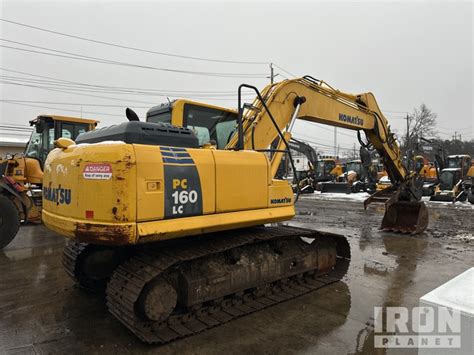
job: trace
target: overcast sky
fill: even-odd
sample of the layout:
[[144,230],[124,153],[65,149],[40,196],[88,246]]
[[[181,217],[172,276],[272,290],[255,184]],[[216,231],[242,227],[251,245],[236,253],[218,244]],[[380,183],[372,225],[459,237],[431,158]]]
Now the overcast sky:
[[[402,136],[405,125],[404,114],[423,103],[438,114],[438,130],[441,138],[451,137],[457,130],[466,139],[474,139],[473,105],[473,2],[292,2],[273,3],[267,2],[163,2],[59,1],[55,2],[1,0],[1,18],[50,30],[117,44],[179,55],[235,61],[273,62],[288,72],[277,69],[280,74],[277,79],[308,74],[328,82],[335,88],[352,93],[373,92],[394,129]],[[257,74],[257,78],[231,78],[199,75],[75,60],[0,47],[0,68],[58,79],[95,85],[160,90],[170,95],[189,97],[171,91],[213,91],[194,95],[204,97],[199,100],[235,108],[237,86],[244,82],[263,88],[268,81],[268,64],[239,64],[202,61],[138,52],[70,38],[0,21],[0,45],[45,52],[31,45],[83,55],[139,65],[188,71],[251,74]],[[97,95],[114,99],[102,98],[45,90],[44,86],[58,91],[57,83],[45,82],[51,80],[1,70],[1,100],[23,100],[22,105],[1,102],[0,124],[24,125],[42,112],[78,116],[89,117],[99,118],[104,125],[125,120],[124,107],[131,106],[143,118],[148,107],[166,101],[166,97],[80,91],[84,95]],[[300,121],[295,128],[296,135],[320,144],[321,149],[326,150],[333,144],[332,129],[318,128],[313,124]],[[342,149],[353,147],[355,133],[339,129],[338,142]],[[5,80],[21,85],[5,84]],[[92,105],[115,105],[119,107],[97,106]],[[14,41],[30,45],[8,42],[4,40]]]

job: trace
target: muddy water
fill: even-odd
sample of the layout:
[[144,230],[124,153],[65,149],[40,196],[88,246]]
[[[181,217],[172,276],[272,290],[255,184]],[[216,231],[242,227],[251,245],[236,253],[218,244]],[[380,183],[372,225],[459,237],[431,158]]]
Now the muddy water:
[[41,226],[22,227],[20,234],[13,243],[0,254],[0,353],[17,354],[52,353],[193,353],[198,354],[245,353],[332,353],[385,353],[373,349],[373,306],[417,306],[419,297],[474,265],[474,243],[469,237],[474,229],[471,210],[437,207],[430,208],[431,223],[427,232],[419,236],[399,235],[379,232],[378,228],[383,211],[375,206],[364,212],[360,202],[336,201],[321,201],[303,197],[298,204],[298,214],[290,224],[344,234],[348,237],[352,250],[352,261],[347,274],[343,281],[296,299],[239,319],[192,337],[159,347],[142,344],[107,312],[102,299],[75,287],[70,279],[63,272],[60,259],[64,241]]

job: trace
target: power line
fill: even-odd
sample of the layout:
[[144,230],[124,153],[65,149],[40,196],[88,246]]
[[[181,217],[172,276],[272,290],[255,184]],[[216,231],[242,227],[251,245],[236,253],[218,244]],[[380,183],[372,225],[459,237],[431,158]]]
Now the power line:
[[[333,129],[328,127],[326,127],[321,124],[314,123],[314,126],[324,130],[333,132]],[[354,135],[353,135],[338,131],[337,134],[340,135],[352,138],[354,138]]]
[[224,93],[235,94],[236,92],[235,90],[221,91],[203,91],[181,90],[161,89],[139,88],[132,87],[112,86],[85,83],[61,79],[53,77],[40,75],[36,74],[4,68],[0,67],[0,70],[35,77],[46,79],[50,79],[55,81],[73,84],[84,86],[91,86],[93,87],[104,88],[123,89],[145,91],[155,92],[177,93],[204,94],[215,94]]
[[[158,96],[163,97],[181,97],[186,96],[187,98],[202,99],[217,99],[225,97],[236,97],[235,93],[233,94],[220,93],[212,94],[195,94],[182,92],[176,95],[178,93],[169,92],[149,91],[129,90],[126,88],[117,88],[104,86],[92,85],[72,84],[46,80],[25,78],[10,76],[6,76],[0,75],[0,79],[6,80],[9,82],[33,84],[38,84],[44,87],[50,88],[65,89],[81,92],[104,93],[117,94],[122,95],[149,96],[154,97]],[[249,95],[254,96],[249,93],[245,93],[242,95],[247,96]]]
[[[318,141],[312,140],[315,138],[304,134],[295,132],[295,135],[306,137],[309,137],[304,139],[305,140],[313,144],[319,145],[333,149],[334,147],[335,146],[321,143]],[[341,150],[342,149],[353,150],[353,147],[339,146]],[[312,139],[307,139],[310,138]]]
[[32,130],[32,128],[27,126],[19,126],[4,124],[0,124],[0,129],[6,130],[23,131],[28,131],[28,132]]
[[273,64],[274,66],[278,68],[284,72],[288,74],[294,78],[298,77],[294,74],[286,70],[280,66],[274,63]]
[[[0,80],[0,82],[5,84],[12,85],[42,89],[43,90],[59,92],[77,95],[98,98],[124,102],[123,101],[123,99],[104,96],[96,95],[85,94],[72,91],[62,90],[49,87],[40,86],[34,85],[30,85],[17,83]],[[156,105],[156,102],[149,102],[136,100],[132,100],[128,99],[127,101],[132,102],[150,104],[152,105]]]
[[125,115],[114,114],[101,112],[84,111],[80,110],[76,110],[68,109],[53,107],[39,105],[35,105],[23,103],[15,102],[6,102],[4,103],[10,104],[24,106],[42,108],[65,111],[72,112],[82,113],[91,114],[103,115],[119,117],[125,117]]
[[[124,101],[129,102],[148,104],[154,106],[160,102],[153,102],[137,100],[119,98],[99,95],[86,94],[77,89],[59,89],[55,87],[47,86],[42,86],[27,84],[11,82],[11,81],[0,80],[0,83],[11,85],[35,88],[48,91],[59,92],[69,94],[110,100],[124,102]],[[233,101],[229,98],[201,97],[187,97],[193,99],[204,99],[226,101]],[[179,96],[169,95],[148,95],[151,96],[158,96],[172,98],[172,99],[179,98]],[[97,90],[92,92],[98,92]],[[112,93],[115,94],[120,94],[118,93]]]
[[136,47],[129,46],[103,41],[93,39],[70,34],[39,27],[1,18],[0,17],[0,21],[45,32],[67,37],[109,46],[153,54],[172,57],[202,61],[216,62],[236,64],[250,64],[255,65],[270,64],[269,62],[247,61],[236,61],[219,59],[190,56],[176,54],[163,52],[154,51]]
[[463,130],[472,129],[472,125],[460,128],[456,127],[445,127],[437,125],[437,128],[453,131],[451,130],[457,130],[461,131]]
[[56,57],[105,64],[153,70],[185,74],[217,77],[234,78],[265,78],[267,74],[259,73],[231,73],[209,72],[203,72],[187,70],[182,70],[169,68],[159,67],[123,62],[107,59],[97,57],[87,56],[80,54],[32,45],[19,42],[2,39],[0,38],[1,41],[13,42],[24,46],[46,50],[54,53],[43,52],[41,51],[10,46],[4,45],[0,45],[0,47],[20,51]]
[[[125,108],[128,106],[126,105],[115,105],[103,104],[81,103],[73,103],[63,102],[41,101],[20,100],[12,99],[0,99],[0,102],[15,103],[27,103],[38,104],[36,103],[43,104],[63,105],[80,106],[105,107],[120,108]],[[135,105],[132,107],[137,108],[150,108],[150,106],[135,106]]]
[[408,114],[408,111],[392,110],[381,110],[384,112],[395,113],[404,114],[404,115]]

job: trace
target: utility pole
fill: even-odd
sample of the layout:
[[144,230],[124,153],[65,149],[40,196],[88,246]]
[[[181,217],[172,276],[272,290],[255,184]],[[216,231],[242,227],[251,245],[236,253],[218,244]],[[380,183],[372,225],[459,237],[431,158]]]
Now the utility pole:
[[275,78],[280,74],[274,74],[274,70],[273,63],[270,63],[270,76],[266,78],[269,78],[270,79],[270,83],[273,84],[274,82],[274,78]]
[[410,117],[407,113],[405,120],[406,119],[407,126],[406,127],[406,136],[405,149],[405,153],[407,160],[407,162],[410,162],[411,159],[410,146],[409,142],[410,138],[409,132],[410,122]]
[[457,138],[457,131],[455,131],[454,134],[454,140],[458,139]]
[[357,144],[353,143],[353,158],[356,159],[356,145]]
[[337,156],[337,127],[334,127],[334,158],[338,157]]
[[406,149],[408,150],[409,134],[410,118],[408,114],[407,115],[405,119],[406,119],[406,125],[407,123],[406,130]]

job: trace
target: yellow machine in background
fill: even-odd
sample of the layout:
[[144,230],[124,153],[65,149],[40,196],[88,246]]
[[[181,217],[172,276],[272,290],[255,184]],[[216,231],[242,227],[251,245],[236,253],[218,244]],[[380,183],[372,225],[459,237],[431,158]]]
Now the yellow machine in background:
[[[261,226],[268,223],[289,220],[295,215],[295,197],[289,182],[274,178],[283,155],[288,153],[292,127],[297,118],[364,132],[369,141],[360,143],[378,150],[393,184],[393,194],[385,198],[387,210],[381,225],[386,230],[417,233],[427,228],[428,216],[424,204],[419,202],[422,187],[402,164],[399,147],[372,94],[347,95],[309,76],[267,86],[261,94],[255,87],[241,85],[239,89],[239,113],[184,101],[168,104],[162,112],[149,112],[148,120],[162,123],[131,122],[92,131],[81,135],[74,146],[72,140],[60,139],[45,163],[44,203],[43,220],[49,228],[73,241],[65,249],[64,264],[68,273],[84,286],[96,288],[105,287],[109,311],[142,340],[151,343],[162,343],[192,334],[339,280],[345,272],[350,254],[348,242],[343,236],[287,226]],[[244,87],[254,90],[258,96],[252,105],[241,105],[241,91]],[[168,124],[181,117],[181,128]],[[136,121],[138,116],[127,110],[129,120]],[[368,202],[384,196],[373,196]]]
[[339,176],[343,174],[343,168],[335,159],[329,158],[325,158],[317,161],[315,172],[316,180],[316,190],[321,190],[322,183],[329,181],[335,180]]
[[446,201],[450,202],[463,201],[467,199],[472,203],[474,203],[472,196],[472,190],[474,183],[474,168],[472,165],[472,158],[468,155],[449,155],[446,160],[445,167],[439,174],[439,182],[436,186],[433,194],[430,198],[431,201]]
[[423,178],[424,182],[432,182],[437,180],[437,175],[436,168],[433,164],[428,162],[423,156],[416,156],[414,160],[415,160],[415,166],[418,172],[419,176]]
[[24,153],[0,158],[0,249],[9,244],[17,234],[21,221],[41,224],[43,165],[49,152],[53,149],[53,141],[61,137],[74,139],[81,133],[94,129],[98,121],[79,118],[53,115],[42,115],[29,122],[34,129]]

